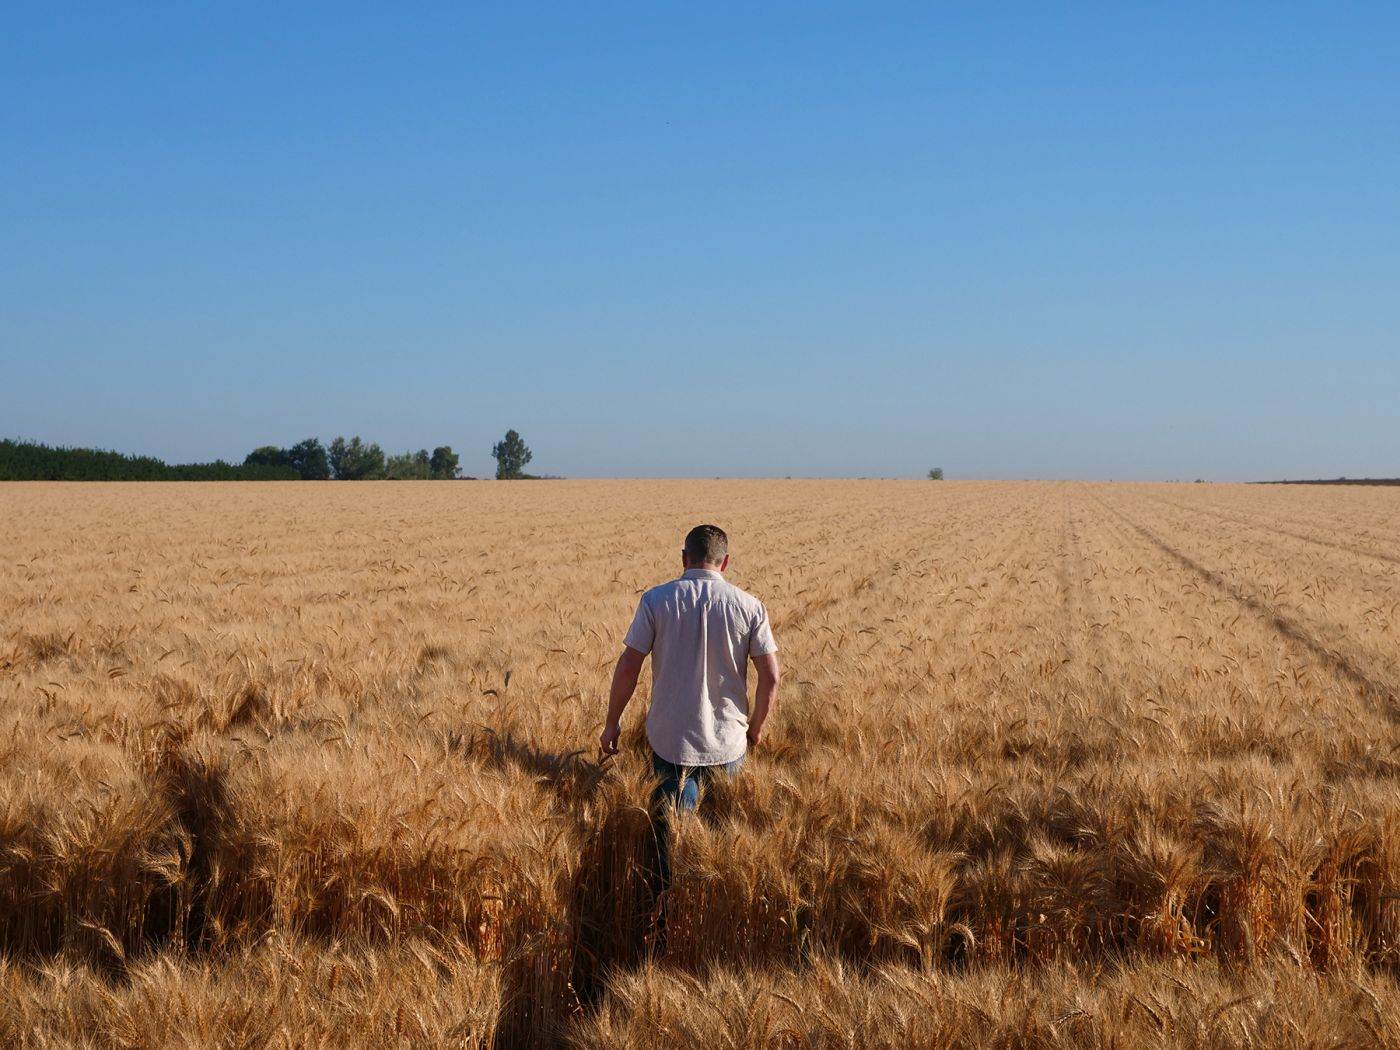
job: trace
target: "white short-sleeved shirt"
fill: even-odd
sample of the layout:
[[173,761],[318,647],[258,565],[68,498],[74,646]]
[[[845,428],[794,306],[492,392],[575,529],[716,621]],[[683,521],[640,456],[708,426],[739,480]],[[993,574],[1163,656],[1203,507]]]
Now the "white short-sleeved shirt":
[[647,726],[648,739],[658,756],[677,765],[716,765],[735,761],[746,752],[748,720],[747,669],[749,658],[778,651],[765,607],[759,600],[726,581],[719,571],[689,568],[680,578],[644,592],[624,644],[652,658],[653,691]]

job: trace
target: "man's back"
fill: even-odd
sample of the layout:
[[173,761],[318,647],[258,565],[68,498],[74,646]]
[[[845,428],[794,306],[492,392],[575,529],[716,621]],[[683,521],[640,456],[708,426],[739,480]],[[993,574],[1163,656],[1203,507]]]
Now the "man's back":
[[716,569],[690,568],[679,578],[646,591],[624,643],[641,654],[652,654],[653,694],[647,721],[648,738],[657,754],[669,762],[686,766],[717,765],[735,761],[745,753],[748,724],[747,666],[750,659],[777,651],[764,604],[727,581]]

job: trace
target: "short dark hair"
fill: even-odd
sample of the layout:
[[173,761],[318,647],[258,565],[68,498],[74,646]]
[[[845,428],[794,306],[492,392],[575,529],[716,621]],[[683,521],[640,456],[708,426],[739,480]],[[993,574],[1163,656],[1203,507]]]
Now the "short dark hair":
[[702,523],[691,530],[685,538],[684,551],[687,560],[690,564],[711,563],[721,563],[728,554],[727,534],[717,526]]

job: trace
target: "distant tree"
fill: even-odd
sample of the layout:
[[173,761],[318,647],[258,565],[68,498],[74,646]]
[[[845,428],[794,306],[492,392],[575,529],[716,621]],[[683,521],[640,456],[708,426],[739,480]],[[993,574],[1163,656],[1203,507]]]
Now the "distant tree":
[[524,468],[532,458],[532,453],[515,430],[507,430],[504,439],[493,446],[492,455],[497,461],[497,479],[517,479],[522,477]]
[[430,475],[430,458],[425,449],[417,452],[408,452],[388,457],[385,466],[385,477],[392,480],[427,480]]
[[458,454],[454,453],[450,446],[440,446],[433,450],[430,460],[430,476],[435,479],[452,479],[458,477],[460,473]]
[[385,471],[385,455],[377,444],[366,444],[356,435],[347,442],[343,437],[334,438],[329,451],[329,461],[334,477],[339,480],[360,480],[384,477]]
[[405,453],[386,456],[384,476],[390,480],[413,480],[416,474],[413,453]]
[[244,466],[291,466],[289,450],[270,445],[260,447],[249,453],[245,458]]
[[[338,436],[332,440],[328,452],[328,459],[332,472],[333,477],[337,480],[346,480],[346,473],[350,466],[349,445],[343,437]],[[360,439],[356,438],[357,444]]]
[[326,449],[319,439],[313,437],[300,442],[286,450],[289,465],[298,472],[303,480],[325,480],[331,476],[331,469]]
[[370,443],[365,446],[361,461],[363,468],[362,479],[371,479],[382,478],[384,474],[385,454],[377,443]]
[[927,476],[929,480],[934,480],[939,481],[944,480],[944,472],[942,467],[929,470]]

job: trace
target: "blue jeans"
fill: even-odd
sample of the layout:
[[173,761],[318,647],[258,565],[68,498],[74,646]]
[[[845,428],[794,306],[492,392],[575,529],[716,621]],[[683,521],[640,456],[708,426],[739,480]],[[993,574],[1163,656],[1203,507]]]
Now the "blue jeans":
[[663,895],[671,887],[670,842],[672,817],[679,813],[694,812],[698,807],[701,791],[718,777],[729,777],[739,774],[744,762],[744,756],[728,764],[701,766],[682,766],[669,762],[653,752],[653,766],[658,782],[652,794],[652,810],[656,841],[658,866],[652,886],[654,895],[663,902],[657,916],[656,947],[664,951],[665,935],[665,912]]
[[652,795],[653,808],[664,821],[666,814],[661,811],[669,809],[679,812],[693,812],[698,808],[700,793],[717,777],[738,775],[744,763],[744,756],[730,763],[719,765],[683,766],[672,763],[662,758],[653,751],[653,769],[659,781]]

